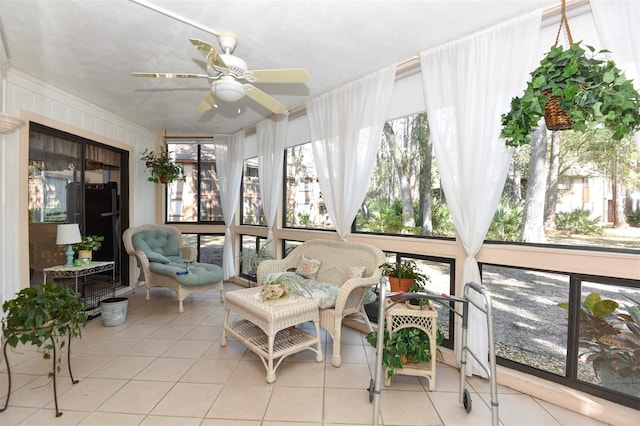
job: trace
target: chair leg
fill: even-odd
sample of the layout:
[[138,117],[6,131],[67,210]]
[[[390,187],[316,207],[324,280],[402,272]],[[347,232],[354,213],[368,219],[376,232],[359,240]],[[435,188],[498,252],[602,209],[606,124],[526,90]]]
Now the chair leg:
[[341,340],[341,325],[342,327],[341,320],[335,324],[335,329],[330,333],[332,337],[333,346],[332,363],[333,367],[341,367],[341,351],[340,353],[341,347],[340,348]]
[[373,329],[365,309],[364,305],[362,305],[359,313],[363,318],[368,331],[372,333]]

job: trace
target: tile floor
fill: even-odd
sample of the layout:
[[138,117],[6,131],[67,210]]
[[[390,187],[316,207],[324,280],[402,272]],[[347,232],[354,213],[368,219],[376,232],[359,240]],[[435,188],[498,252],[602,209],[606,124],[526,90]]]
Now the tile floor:
[[[217,291],[189,297],[185,302],[185,313],[178,314],[177,302],[169,290],[157,288],[152,290],[152,301],[145,301],[143,288],[135,294],[130,294],[127,322],[119,327],[104,327],[101,318],[91,321],[84,330],[82,338],[72,342],[72,370],[78,384],[72,385],[65,364],[58,378],[58,403],[63,416],[55,418],[52,387],[47,384],[46,374],[51,364],[28,346],[9,354],[13,386],[8,409],[0,415],[0,425],[200,425],[204,426],[371,425],[373,408],[367,390],[375,363],[375,350],[366,343],[363,334],[347,327],[343,329],[342,366],[334,369],[330,362],[331,344],[323,332],[325,361],[317,364],[314,351],[305,351],[287,358],[278,369],[276,383],[266,384],[264,367],[258,358],[232,338],[224,349],[220,344],[224,310]],[[473,403],[471,412],[467,414],[458,400],[459,373],[456,369],[438,364],[436,392],[429,392],[426,380],[405,376],[395,376],[391,387],[382,389],[379,425],[490,425],[491,421],[489,382],[478,378],[467,380]],[[603,424],[589,418],[499,386],[500,422],[504,425],[592,425]],[[0,378],[1,405],[5,401],[7,389],[6,366],[2,363]],[[227,292],[240,287],[233,284],[224,284]]]

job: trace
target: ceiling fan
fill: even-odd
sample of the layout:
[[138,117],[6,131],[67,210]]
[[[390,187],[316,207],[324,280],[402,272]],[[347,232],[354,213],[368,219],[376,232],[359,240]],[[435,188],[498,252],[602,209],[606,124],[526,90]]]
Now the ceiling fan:
[[207,74],[139,72],[131,73],[137,77],[166,78],[205,78],[209,80],[211,90],[198,106],[198,111],[206,111],[217,106],[217,99],[228,102],[235,102],[247,96],[276,114],[286,111],[286,106],[250,83],[303,83],[309,81],[309,74],[304,68],[280,69],[249,70],[246,62],[237,56],[232,55],[237,44],[235,36],[229,34],[217,35],[220,46],[225,53],[219,54],[211,44],[197,39],[189,39],[192,44],[205,57]]

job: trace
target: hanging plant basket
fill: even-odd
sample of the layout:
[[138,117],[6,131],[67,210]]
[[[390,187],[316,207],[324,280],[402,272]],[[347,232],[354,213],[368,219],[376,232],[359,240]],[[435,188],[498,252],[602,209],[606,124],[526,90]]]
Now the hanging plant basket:
[[566,111],[559,108],[560,98],[556,96],[551,96],[547,94],[548,99],[545,105],[545,112],[544,116],[546,125],[548,129],[554,131],[569,130],[573,128],[573,124]]
[[[604,127],[613,131],[613,138],[618,141],[640,130],[640,95],[632,83],[616,65],[614,61],[597,58],[608,50],[597,51],[591,46],[582,47],[580,42],[573,43],[563,0],[562,17],[555,44],[532,73],[523,95],[512,99],[510,111],[502,116],[502,128],[500,136],[505,140],[506,145],[516,147],[530,143],[530,134],[537,126],[541,118],[545,117],[547,127],[551,130],[569,130],[583,131],[590,127]],[[563,24],[566,28],[570,46],[566,49],[557,44]]]
[[151,175],[147,180],[151,182],[166,184],[177,180],[180,181],[185,181],[186,177],[184,173],[184,169],[181,164],[177,164],[173,161],[167,148],[163,144],[159,153],[145,149],[141,158]]

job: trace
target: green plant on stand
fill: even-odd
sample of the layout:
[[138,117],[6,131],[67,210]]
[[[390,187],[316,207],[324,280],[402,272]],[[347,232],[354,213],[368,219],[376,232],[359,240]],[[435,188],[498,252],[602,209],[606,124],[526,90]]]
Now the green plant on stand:
[[[430,348],[430,341],[429,337],[423,330],[413,327],[396,330],[391,337],[387,329],[384,332],[384,344],[382,356],[382,366],[386,369],[388,378],[393,377],[393,370],[403,368],[407,363],[426,362],[431,361],[432,355]],[[367,342],[374,347],[377,345],[378,331],[373,331],[366,336]],[[438,328],[436,342],[437,346],[441,345],[444,339],[444,334]],[[437,349],[438,353],[442,356],[439,349]]]
[[[2,306],[4,314],[2,322],[3,336],[9,346],[16,348],[19,343],[35,345],[45,360],[51,359],[54,352],[54,344],[63,349],[65,345],[65,337],[75,338],[81,336],[81,332],[87,322],[85,311],[87,307],[77,292],[69,286],[63,286],[56,283],[45,283],[41,288],[25,288],[19,291],[14,299],[5,301]],[[61,350],[58,359],[54,361],[54,369],[47,374],[50,378],[54,376],[54,371],[60,372]]]

